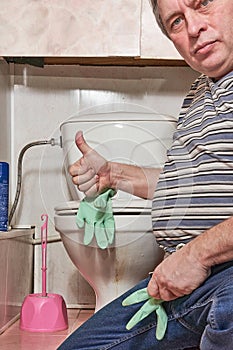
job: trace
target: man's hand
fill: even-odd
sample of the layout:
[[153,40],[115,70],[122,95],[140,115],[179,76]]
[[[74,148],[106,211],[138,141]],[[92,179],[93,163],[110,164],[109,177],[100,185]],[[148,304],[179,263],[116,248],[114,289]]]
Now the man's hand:
[[155,269],[148,285],[148,291],[149,295],[157,299],[161,299],[167,301],[175,299],[182,296],[190,294],[195,289],[210,275],[210,268],[204,267],[192,252],[195,252],[195,238],[193,241],[187,244],[181,249],[164,259]]
[[77,162],[70,166],[69,171],[70,175],[72,176],[72,180],[75,185],[77,185],[79,190],[85,193],[86,196],[90,197],[94,197],[105,190],[106,188],[110,188],[110,164],[98,153],[89,146],[86,142],[81,131],[76,133],[75,141],[77,146],[83,155]]

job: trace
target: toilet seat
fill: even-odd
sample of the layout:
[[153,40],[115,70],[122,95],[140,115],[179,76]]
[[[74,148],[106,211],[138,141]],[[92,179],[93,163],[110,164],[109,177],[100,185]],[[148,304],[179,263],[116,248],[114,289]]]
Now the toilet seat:
[[[127,213],[131,215],[135,214],[136,215],[141,214],[139,213],[146,215],[146,214],[150,215],[151,213],[151,204],[152,204],[151,200],[135,199],[130,200],[120,199],[113,199],[112,202],[113,213],[116,215],[127,215]],[[79,207],[80,201],[68,201],[66,202],[60,203],[59,205],[55,207],[55,215],[61,216],[72,215],[76,215],[77,212]]]
[[[126,244],[128,245],[132,244],[146,234],[152,234],[151,207],[151,201],[140,199],[133,199],[130,201],[116,198],[112,200],[113,211],[115,222],[116,238],[111,247],[120,247]],[[57,229],[60,233],[64,241],[64,237],[76,243],[83,244],[83,228],[77,230],[77,226],[75,218],[79,207],[80,201],[67,201],[69,202],[64,202],[55,207],[55,224]],[[92,247],[97,247],[96,242],[92,242]]]

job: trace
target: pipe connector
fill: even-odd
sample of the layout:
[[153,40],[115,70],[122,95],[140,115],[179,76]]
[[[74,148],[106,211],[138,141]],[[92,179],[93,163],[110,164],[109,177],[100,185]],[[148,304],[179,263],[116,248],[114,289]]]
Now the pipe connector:
[[61,135],[58,139],[52,138],[49,140],[49,142],[51,145],[52,146],[60,146],[62,149],[62,139]]

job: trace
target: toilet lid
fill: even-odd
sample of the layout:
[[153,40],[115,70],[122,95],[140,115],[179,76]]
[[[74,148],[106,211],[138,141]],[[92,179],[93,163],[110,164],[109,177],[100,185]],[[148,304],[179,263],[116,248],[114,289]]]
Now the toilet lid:
[[[138,215],[138,213],[151,213],[151,204],[152,204],[151,200],[135,199],[128,200],[122,199],[114,199],[112,200],[112,204],[113,212],[116,214],[123,214],[130,213],[130,214],[134,213]],[[55,207],[55,211],[57,215],[72,215],[76,214],[77,210],[78,210],[80,201],[67,201],[69,202],[64,202]]]

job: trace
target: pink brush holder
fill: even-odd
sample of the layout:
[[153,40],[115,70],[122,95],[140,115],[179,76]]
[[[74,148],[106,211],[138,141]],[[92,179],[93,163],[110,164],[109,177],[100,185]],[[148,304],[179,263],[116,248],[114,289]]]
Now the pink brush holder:
[[48,293],[45,297],[40,293],[36,293],[34,294],[30,294],[25,298],[21,308],[20,325],[20,329],[33,332],[51,332],[64,330],[68,328],[68,321],[66,305],[64,300],[62,296],[57,294]]
[[21,308],[20,323],[20,329],[33,332],[51,332],[64,330],[68,328],[68,321],[66,305],[64,300],[61,295],[46,292],[46,257],[47,237],[48,215],[44,213],[40,218],[45,221],[41,228],[41,236],[42,258],[42,293],[29,294],[24,300]]

